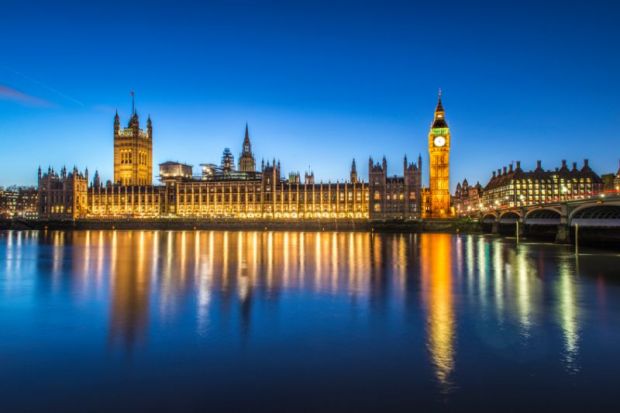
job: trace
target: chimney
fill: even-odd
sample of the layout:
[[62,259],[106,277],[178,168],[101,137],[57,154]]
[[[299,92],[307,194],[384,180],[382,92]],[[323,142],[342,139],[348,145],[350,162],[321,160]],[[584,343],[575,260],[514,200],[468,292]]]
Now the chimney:
[[496,173],[497,172],[493,171],[492,176],[494,178],[496,178]]
[[509,166],[509,172],[512,173],[513,171],[513,166],[512,162]]
[[507,168],[505,165],[503,168],[503,174],[506,174],[507,172]]
[[542,162],[541,160],[537,160],[537,169],[542,169]]
[[516,161],[516,168],[518,171],[521,167],[521,165],[520,161]]
[[562,160],[562,168],[566,168],[567,165],[567,161],[566,160]]
[[497,175],[500,176],[501,176],[501,168],[497,170]]
[[584,168],[588,168],[589,166],[589,161],[588,159],[584,159]]
[[577,163],[575,162],[573,162],[572,166],[573,164],[573,170],[577,170]]

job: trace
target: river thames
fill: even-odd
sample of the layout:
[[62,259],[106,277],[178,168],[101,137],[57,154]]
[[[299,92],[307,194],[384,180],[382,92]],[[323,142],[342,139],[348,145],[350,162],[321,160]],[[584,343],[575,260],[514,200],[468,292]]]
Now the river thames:
[[55,412],[166,411],[458,411],[617,410],[620,406],[616,382],[620,366],[620,253],[588,250],[576,258],[570,247],[472,235],[428,234],[381,234],[333,232],[116,231],[34,232],[0,231],[0,410],[4,412],[39,411]]

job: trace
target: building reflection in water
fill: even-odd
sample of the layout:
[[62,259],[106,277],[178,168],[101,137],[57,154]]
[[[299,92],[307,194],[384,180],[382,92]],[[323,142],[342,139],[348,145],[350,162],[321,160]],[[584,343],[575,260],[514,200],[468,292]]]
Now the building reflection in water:
[[126,232],[112,231],[112,240],[110,284],[110,318],[109,339],[112,344],[120,342],[130,349],[135,345],[137,341],[143,338],[148,321],[149,313],[150,274],[152,261],[147,256],[146,245],[152,243],[153,232]]
[[446,392],[452,388],[451,377],[455,363],[455,335],[456,323],[453,306],[452,277],[452,259],[453,255],[452,246],[453,237],[448,234],[428,234],[420,238],[420,263],[423,297],[427,311],[427,345],[435,371],[436,377]]
[[[493,345],[534,345],[533,335],[551,334],[542,327],[548,318],[561,332],[558,354],[566,371],[579,371],[581,290],[584,283],[575,273],[574,257],[557,249],[482,237],[441,234],[375,235],[366,233],[320,232],[126,231],[27,232],[13,231],[0,234],[0,250],[5,258],[0,264],[0,295],[20,294],[26,296],[25,289],[34,287],[39,295],[67,294],[70,300],[85,302],[92,298],[106,305],[109,343],[131,349],[145,340],[150,323],[194,322],[196,333],[203,337],[226,326],[246,340],[253,335],[252,323],[259,319],[275,319],[274,312],[283,311],[277,304],[285,298],[293,309],[310,295],[315,299],[327,296],[351,308],[351,323],[367,322],[366,318],[415,320],[420,290],[426,324],[426,346],[436,379],[446,391],[452,388],[457,355],[457,317],[464,317],[454,309],[456,295],[476,318],[471,323],[482,328],[475,334],[487,334]],[[517,337],[516,341],[503,341],[497,331]],[[37,275],[31,284],[23,284],[28,273]]]
[[574,373],[579,371],[577,359],[579,348],[579,318],[577,300],[577,293],[578,285],[575,279],[576,276],[572,262],[568,257],[563,257],[559,264],[559,279],[556,286],[558,298],[558,307],[556,311],[563,334],[565,347],[564,358],[565,365],[567,370]]

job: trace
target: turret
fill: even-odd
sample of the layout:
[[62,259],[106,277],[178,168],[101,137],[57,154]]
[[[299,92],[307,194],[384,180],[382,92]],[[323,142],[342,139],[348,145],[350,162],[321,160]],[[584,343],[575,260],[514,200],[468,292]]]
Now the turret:
[[152,139],[152,121],[150,117],[150,115],[148,115],[147,122],[147,134],[149,139]]
[[120,118],[118,114],[118,111],[116,111],[114,118],[114,131],[116,135],[119,130],[120,130]]
[[128,126],[130,128],[139,129],[139,117],[137,113],[138,112],[134,113],[130,119]]

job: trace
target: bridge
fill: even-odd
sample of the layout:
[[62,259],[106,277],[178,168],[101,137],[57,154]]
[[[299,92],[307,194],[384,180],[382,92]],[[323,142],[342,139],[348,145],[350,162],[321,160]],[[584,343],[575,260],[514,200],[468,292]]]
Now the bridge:
[[555,242],[571,242],[571,230],[574,235],[575,228],[584,229],[599,229],[604,232],[612,232],[620,235],[620,194],[614,193],[612,194],[600,194],[594,197],[583,199],[575,199],[538,204],[519,206],[507,206],[495,208],[488,208],[469,215],[478,218],[483,225],[491,226],[492,232],[497,233],[504,227],[516,227],[520,235],[529,230],[544,229],[548,231],[555,231]]

